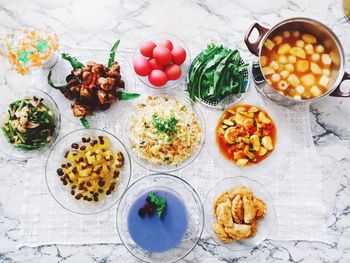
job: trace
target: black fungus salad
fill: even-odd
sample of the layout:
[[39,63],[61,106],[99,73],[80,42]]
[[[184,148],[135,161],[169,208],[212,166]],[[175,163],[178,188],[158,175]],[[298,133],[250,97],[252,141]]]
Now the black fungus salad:
[[38,149],[53,141],[57,120],[53,112],[48,106],[44,104],[43,99],[34,96],[24,98],[11,103],[8,108],[8,115],[2,127],[3,134],[8,142],[18,149],[30,151]]

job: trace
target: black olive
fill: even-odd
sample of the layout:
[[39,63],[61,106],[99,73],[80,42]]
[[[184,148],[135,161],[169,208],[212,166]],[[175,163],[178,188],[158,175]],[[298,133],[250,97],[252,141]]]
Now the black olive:
[[86,143],[90,142],[91,138],[90,140],[90,137],[85,138],[87,137],[83,137],[82,140],[82,142]]
[[114,178],[118,178],[120,173],[117,169],[116,171],[114,171],[113,179]]
[[76,149],[80,148],[78,147],[80,146],[76,143],[73,143],[71,146],[71,148]]
[[57,174],[60,176],[62,176],[64,173],[62,169],[60,168],[58,169],[57,170]]

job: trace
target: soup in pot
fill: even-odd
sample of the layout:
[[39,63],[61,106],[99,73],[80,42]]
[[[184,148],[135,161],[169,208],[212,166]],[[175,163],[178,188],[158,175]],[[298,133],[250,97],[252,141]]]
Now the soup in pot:
[[266,79],[273,88],[281,94],[296,100],[301,100],[319,97],[328,91],[330,79],[332,72],[332,59],[329,51],[315,35],[298,31],[284,31],[279,34],[273,36],[266,39],[261,51],[260,62],[262,68],[262,72]]

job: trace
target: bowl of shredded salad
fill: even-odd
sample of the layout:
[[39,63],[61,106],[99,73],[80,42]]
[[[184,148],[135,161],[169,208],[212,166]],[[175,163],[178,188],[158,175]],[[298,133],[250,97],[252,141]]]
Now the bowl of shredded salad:
[[148,96],[142,96],[135,100],[128,113],[123,128],[123,135],[124,141],[129,150],[133,159],[140,165],[150,170],[155,171],[168,172],[180,169],[192,162],[200,152],[204,141],[205,127],[203,117],[199,110],[188,98],[177,92],[171,91],[157,91]]

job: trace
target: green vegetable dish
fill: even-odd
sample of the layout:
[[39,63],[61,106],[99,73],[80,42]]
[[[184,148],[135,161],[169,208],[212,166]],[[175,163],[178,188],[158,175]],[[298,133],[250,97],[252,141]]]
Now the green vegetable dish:
[[221,45],[210,44],[207,48],[196,57],[192,63],[189,72],[189,79],[187,89],[190,97],[194,102],[197,99],[215,106],[220,101],[229,95],[236,95],[238,96],[246,91],[248,82],[248,74],[247,70],[248,64],[245,64],[241,58],[238,50],[232,50]]
[[43,99],[34,96],[18,100],[10,104],[8,108],[8,115],[2,128],[3,133],[7,141],[16,148],[28,151],[37,149],[43,147],[54,139],[54,133],[56,126],[56,119],[52,110],[43,103]]

